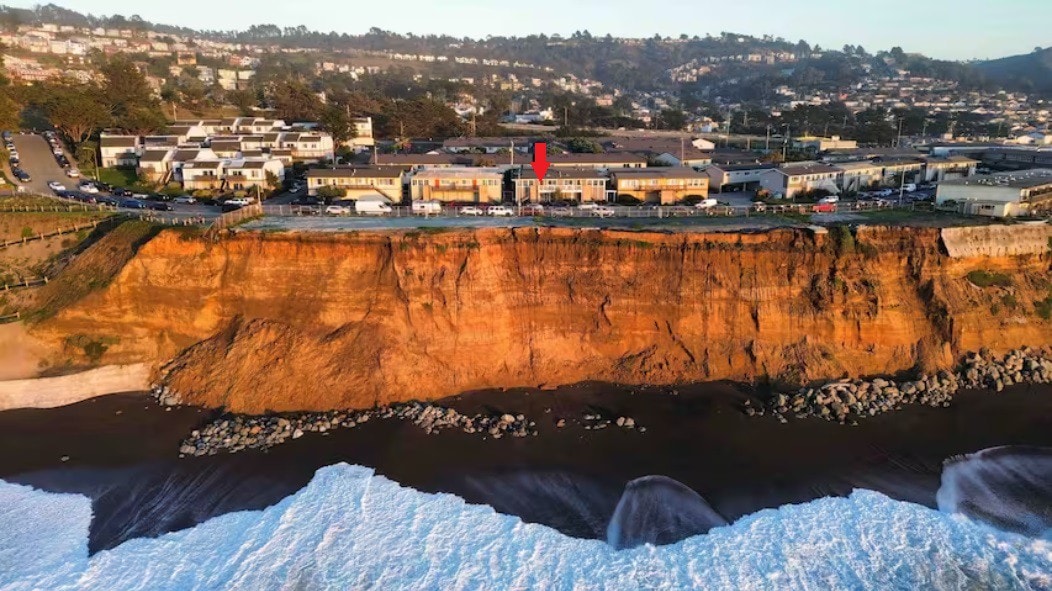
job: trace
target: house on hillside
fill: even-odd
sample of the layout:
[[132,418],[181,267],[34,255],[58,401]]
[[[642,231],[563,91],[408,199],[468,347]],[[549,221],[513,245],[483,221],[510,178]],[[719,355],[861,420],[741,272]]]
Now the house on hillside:
[[139,136],[121,135],[102,133],[99,140],[100,164],[103,168],[124,167],[135,167],[138,163],[138,158],[140,153]]
[[276,188],[269,183],[273,181],[279,186],[284,179],[285,173],[284,165],[279,160],[267,158],[240,158],[225,162],[223,169],[223,189],[230,190],[248,190],[252,189],[269,190]]

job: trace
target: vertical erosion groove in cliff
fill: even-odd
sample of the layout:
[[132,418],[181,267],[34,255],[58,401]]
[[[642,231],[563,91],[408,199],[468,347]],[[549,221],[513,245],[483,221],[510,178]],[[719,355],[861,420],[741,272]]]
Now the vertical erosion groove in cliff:
[[[817,379],[946,367],[964,350],[1049,344],[1050,323],[1034,312],[1033,302],[1049,296],[1049,255],[950,258],[941,248],[939,229],[833,228],[828,235],[792,229],[755,233],[669,233],[531,228],[324,235],[270,235],[243,233],[212,245],[165,232],[145,245],[105,289],[91,294],[41,327],[43,335],[91,331],[92,338],[121,337],[106,352],[101,362],[168,361],[166,382],[191,402],[249,411],[358,407],[410,399],[431,399],[479,388],[562,384],[588,380],[662,384],[714,379],[773,380],[791,384]],[[980,288],[965,278],[978,268],[1010,276],[1009,285]]]

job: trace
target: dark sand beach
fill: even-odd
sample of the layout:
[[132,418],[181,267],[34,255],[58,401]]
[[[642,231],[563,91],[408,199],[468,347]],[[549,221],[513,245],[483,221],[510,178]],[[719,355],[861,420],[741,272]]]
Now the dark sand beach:
[[[404,485],[428,492],[446,492],[582,537],[601,537],[626,483],[644,475],[666,475],[694,489],[729,522],[759,510],[868,487],[902,500],[934,506],[942,463],[947,457],[1003,445],[1052,445],[1052,387],[1014,386],[1001,393],[963,392],[950,408],[915,407],[865,420],[854,428],[810,418],[781,424],[772,417],[748,417],[739,410],[751,392],[727,383],[648,388],[589,383],[548,391],[525,389],[469,393],[440,402],[463,412],[523,413],[538,423],[539,437],[494,440],[450,430],[430,435],[408,422],[374,420],[353,429],[308,435],[270,450],[200,458],[178,459],[178,443],[193,429],[214,417],[217,412],[192,408],[163,409],[142,393],[110,396],[59,409],[0,412],[0,478],[58,492],[79,492],[94,498],[95,515],[90,538],[92,551],[112,547],[127,539],[180,529],[228,511],[264,508],[303,487],[319,467],[341,462],[367,466]],[[613,428],[591,432],[575,422],[586,413],[632,417],[647,433]],[[554,426],[560,417],[570,422],[563,430]]]

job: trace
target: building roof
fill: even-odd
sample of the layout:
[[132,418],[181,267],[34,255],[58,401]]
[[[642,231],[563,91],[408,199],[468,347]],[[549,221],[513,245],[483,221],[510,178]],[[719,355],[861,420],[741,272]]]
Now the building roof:
[[874,169],[881,170],[884,165],[868,161],[859,161],[855,162],[847,162],[834,164],[834,167],[842,171],[850,171]]
[[875,161],[875,163],[885,167],[908,166],[915,166],[920,167],[923,163],[915,158],[882,158]]
[[[551,168],[546,172],[545,179],[605,179],[606,177],[593,168]],[[523,166],[520,173],[519,180],[537,180],[537,175],[531,166]]]
[[928,156],[923,159],[928,165],[949,164],[978,164],[979,161],[965,156],[957,155],[944,156],[946,157],[934,156]]
[[778,168],[777,164],[752,162],[753,163],[729,164],[712,164],[705,169],[717,169],[726,172],[749,170],[760,170]]
[[487,168],[446,168],[444,169],[433,169],[420,171],[414,174],[414,179],[442,179],[446,178],[489,179],[502,179],[503,175],[501,171],[497,169]]
[[222,161],[214,161],[204,160],[202,161],[191,161],[184,164],[183,169],[216,169],[222,166]]
[[578,154],[561,154],[549,156],[549,162],[561,164],[621,164],[625,163],[634,164],[644,164],[648,161],[644,157],[633,154],[622,153],[618,154],[602,153],[598,154],[588,153],[580,153]]
[[811,164],[794,164],[780,168],[774,169],[787,176],[796,176],[816,174],[835,174],[840,172],[840,169],[830,165],[813,163]]
[[176,150],[173,156],[173,160],[181,162],[191,161],[195,159],[199,154],[201,150],[191,149],[179,149],[181,150]]
[[396,167],[372,166],[357,167],[321,168],[311,169],[307,171],[307,178],[400,178],[403,174],[403,169]]
[[639,178],[691,179],[709,179],[708,175],[699,172],[689,167],[676,166],[672,167],[632,168],[612,170],[610,172],[613,177],[618,178],[634,177]]
[[147,162],[163,162],[173,150],[161,149],[147,149],[140,158],[140,163]]
[[979,175],[963,179],[944,181],[939,185],[1006,187],[1016,189],[1029,189],[1052,184],[1052,169],[1037,168],[1028,170],[997,173],[986,175]]
[[238,169],[255,170],[262,169],[266,166],[266,161],[258,160],[245,160],[239,163],[231,163],[230,168],[234,169]]
[[443,147],[447,149],[470,148],[510,148],[513,142],[516,148],[524,148],[536,142],[545,142],[546,140],[542,138],[524,137],[477,137],[473,138],[460,137],[447,139],[443,143]]
[[100,148],[122,147],[131,148],[137,147],[138,143],[138,136],[112,135],[102,135],[100,138]]
[[213,150],[222,151],[239,151],[241,147],[240,141],[234,140],[224,140],[222,141],[212,141],[210,146]]

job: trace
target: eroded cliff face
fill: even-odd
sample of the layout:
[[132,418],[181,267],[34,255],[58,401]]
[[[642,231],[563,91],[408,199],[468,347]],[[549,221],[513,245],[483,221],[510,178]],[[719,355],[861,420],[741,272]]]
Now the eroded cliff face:
[[[587,380],[661,384],[717,379],[790,381],[949,367],[960,353],[985,346],[995,350],[1052,343],[1052,324],[1035,312],[1033,303],[1049,296],[1051,257],[1047,254],[1004,257],[949,258],[935,229],[861,228],[856,235],[835,229],[829,235],[789,229],[753,234],[670,234],[558,229],[507,229],[302,236],[242,233],[212,244],[165,231],[147,243],[104,290],[93,293],[36,329],[36,334],[59,345],[74,334],[108,343],[103,363],[150,361],[163,364],[169,385],[195,403],[247,412],[357,407],[413,399],[431,399],[482,388],[563,384]],[[975,269],[1006,274],[1011,285],[978,287],[965,277]]]

